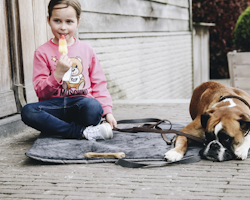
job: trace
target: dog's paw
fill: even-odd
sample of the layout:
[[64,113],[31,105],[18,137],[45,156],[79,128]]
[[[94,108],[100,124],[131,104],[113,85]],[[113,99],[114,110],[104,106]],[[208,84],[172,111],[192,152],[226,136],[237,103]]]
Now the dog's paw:
[[245,160],[247,158],[248,154],[248,150],[249,150],[248,146],[243,144],[244,145],[239,146],[241,147],[236,148],[235,153],[235,154],[238,159]]
[[181,160],[183,158],[183,154],[182,154],[178,152],[174,149],[172,149],[165,153],[165,154],[164,158],[167,160],[172,162]]

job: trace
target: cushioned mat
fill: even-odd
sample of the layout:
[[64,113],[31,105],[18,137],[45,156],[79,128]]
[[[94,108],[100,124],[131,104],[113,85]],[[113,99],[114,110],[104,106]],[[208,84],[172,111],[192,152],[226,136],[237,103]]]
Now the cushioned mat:
[[[39,138],[35,142],[31,148],[26,152],[26,156],[38,160],[45,162],[60,163],[70,164],[71,163],[90,163],[111,162],[115,162],[118,160],[114,158],[87,158],[83,155],[88,152],[97,152],[101,153],[110,152],[124,152],[126,156],[125,159],[130,159],[134,161],[155,160],[159,160],[164,158],[164,154],[173,147],[173,144],[168,146],[159,133],[126,133],[122,132],[114,131],[114,135],[113,139],[109,140],[104,140],[90,141],[86,140],[66,139],[51,136],[49,137],[45,135],[41,134]],[[199,151],[202,148],[198,146],[190,146],[185,156],[198,155]],[[173,130],[180,130],[189,123],[173,123]],[[128,128],[136,125],[119,125],[118,128]],[[169,125],[159,125],[163,129],[169,129]],[[170,139],[175,135],[173,134],[167,134],[167,137]]]

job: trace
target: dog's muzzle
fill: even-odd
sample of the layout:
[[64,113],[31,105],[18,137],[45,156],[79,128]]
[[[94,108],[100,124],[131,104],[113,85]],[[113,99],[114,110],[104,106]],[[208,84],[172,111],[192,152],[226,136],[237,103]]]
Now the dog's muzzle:
[[234,152],[224,147],[219,141],[215,140],[212,141],[200,151],[200,156],[203,158],[214,161],[215,162],[220,162],[234,159],[235,157],[235,156]]

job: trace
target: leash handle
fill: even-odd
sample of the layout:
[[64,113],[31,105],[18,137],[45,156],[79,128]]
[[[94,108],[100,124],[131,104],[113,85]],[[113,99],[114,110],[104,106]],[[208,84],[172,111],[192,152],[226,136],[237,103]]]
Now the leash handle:
[[188,156],[178,161],[169,162],[165,161],[154,163],[140,163],[129,161],[125,159],[118,159],[115,164],[123,167],[132,168],[146,168],[157,167],[161,167],[173,164],[188,164],[198,162],[201,160],[201,157],[197,155],[198,156],[191,155],[193,156]]
[[[169,120],[165,119],[163,120],[156,118],[142,118],[140,119],[136,119],[120,120],[116,122],[119,124],[124,124],[139,123],[156,122],[155,124],[144,124],[137,127],[135,127],[127,129],[121,129],[115,128],[112,130],[123,132],[137,133],[138,132],[155,132],[152,130],[163,130],[158,126],[162,123],[164,123],[169,122],[170,126],[169,130],[173,129],[172,128],[172,124]],[[177,137],[175,136],[170,140],[168,140],[168,139],[164,133],[161,133],[161,135],[163,139],[167,144],[167,145],[171,145],[173,140]],[[139,128],[139,130],[137,129],[135,128]]]

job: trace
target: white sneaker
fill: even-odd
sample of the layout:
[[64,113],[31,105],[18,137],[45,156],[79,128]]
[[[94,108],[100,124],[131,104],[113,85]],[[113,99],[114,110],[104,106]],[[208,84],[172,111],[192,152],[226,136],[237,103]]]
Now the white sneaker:
[[83,132],[84,135],[86,139],[91,140],[102,139],[106,140],[104,139],[109,139],[113,138],[113,132],[111,127],[109,123],[102,123],[102,124],[95,126],[90,126],[86,128]]

